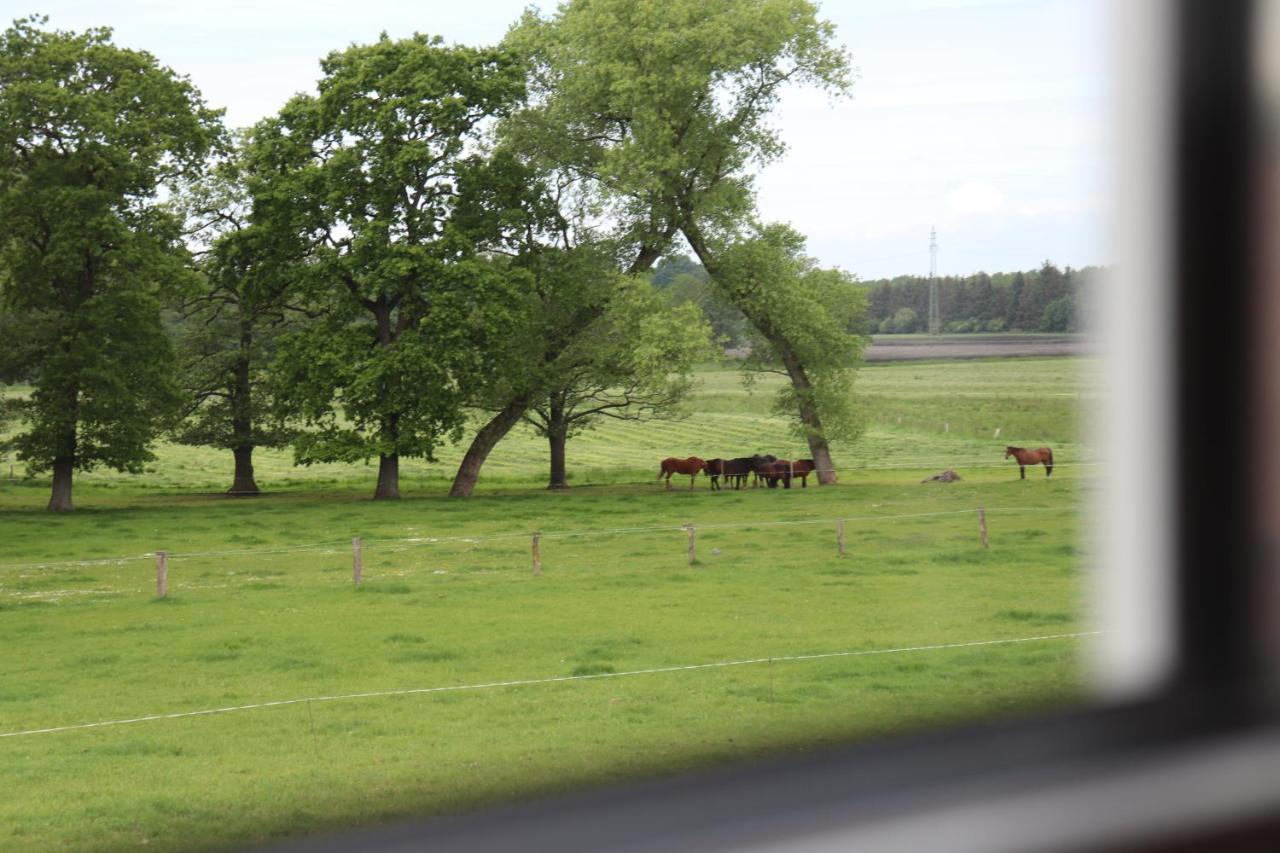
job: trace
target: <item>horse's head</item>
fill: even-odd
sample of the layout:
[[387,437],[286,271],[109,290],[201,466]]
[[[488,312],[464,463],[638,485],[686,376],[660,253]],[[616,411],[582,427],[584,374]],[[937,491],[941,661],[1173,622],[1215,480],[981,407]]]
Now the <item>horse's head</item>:
[[1022,451],[1024,448],[1012,446],[1006,446],[1005,451],[1004,458],[1009,458],[1012,456],[1014,456],[1017,451]]

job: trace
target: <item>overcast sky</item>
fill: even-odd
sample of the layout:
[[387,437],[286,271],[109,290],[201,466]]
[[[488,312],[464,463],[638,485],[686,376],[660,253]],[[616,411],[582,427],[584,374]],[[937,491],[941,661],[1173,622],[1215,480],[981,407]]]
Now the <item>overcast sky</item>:
[[[811,255],[866,278],[929,272],[929,228],[938,228],[940,275],[1030,268],[1046,259],[1073,267],[1106,262],[1108,72],[1104,0],[828,0],[821,5],[860,71],[851,98],[830,105],[824,97],[793,90],[776,118],[791,148],[785,158],[758,177],[759,207],[764,219],[788,221],[808,236]],[[111,25],[119,45],[148,50],[173,69],[190,76],[212,106],[226,107],[228,125],[243,127],[275,111],[295,92],[313,89],[321,55],[351,43],[421,31],[466,43],[496,42],[525,5],[553,6],[521,0],[430,0],[412,3],[381,0],[206,0],[192,5],[163,0],[7,0],[0,0],[4,21],[39,11],[61,30]]]

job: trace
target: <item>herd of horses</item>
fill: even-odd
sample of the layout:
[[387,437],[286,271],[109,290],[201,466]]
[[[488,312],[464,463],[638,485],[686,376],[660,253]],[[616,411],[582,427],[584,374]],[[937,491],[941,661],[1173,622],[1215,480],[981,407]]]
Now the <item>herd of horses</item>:
[[752,476],[754,487],[765,483],[768,488],[777,488],[780,482],[783,488],[789,489],[793,480],[799,478],[803,487],[807,488],[807,476],[817,470],[813,459],[790,460],[780,459],[772,455],[756,455],[731,459],[669,458],[663,460],[658,478],[666,478],[667,489],[671,488],[670,477],[678,473],[691,476],[690,487],[692,491],[697,474],[705,472],[710,479],[712,491],[721,489],[721,481],[732,484],[736,490],[744,487],[748,478]]
[[[721,490],[721,479],[726,483],[732,482],[735,489],[744,488],[748,477],[754,477],[753,486],[760,486],[763,482],[769,488],[777,488],[780,482],[783,488],[789,489],[793,480],[799,477],[803,488],[807,488],[807,476],[817,470],[813,459],[787,460],[770,455],[755,455],[730,459],[717,458],[705,460],[698,457],[677,458],[672,457],[662,460],[658,479],[666,478],[666,489],[671,490],[671,477],[676,474],[690,475],[690,491],[694,488],[697,475],[704,472],[709,476],[712,490]],[[1026,479],[1026,465],[1044,464],[1046,477],[1051,476],[1054,466],[1052,450],[1046,447],[1030,450],[1021,447],[1005,446],[1005,458],[1014,458],[1019,464],[1021,479]]]

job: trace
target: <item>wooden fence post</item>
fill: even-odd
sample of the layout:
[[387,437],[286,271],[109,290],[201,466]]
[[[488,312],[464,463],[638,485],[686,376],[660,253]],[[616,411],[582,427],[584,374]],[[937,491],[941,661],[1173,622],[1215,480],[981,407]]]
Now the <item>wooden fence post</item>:
[[982,547],[989,548],[988,539],[988,532],[984,507],[980,506],[978,512],[980,536]]
[[353,555],[353,579],[356,586],[362,585],[363,580],[362,541],[361,537],[356,537],[352,539]]
[[695,529],[693,523],[688,523],[685,525],[688,536],[688,561],[690,565],[694,565],[696,560],[695,547]]
[[167,570],[168,552],[162,550],[156,552],[156,597],[162,599],[167,597]]
[[838,553],[841,557],[845,556],[844,519],[838,519],[836,528],[837,536]]
[[541,571],[540,550],[540,532],[534,532],[532,535],[532,570],[534,576],[539,576]]

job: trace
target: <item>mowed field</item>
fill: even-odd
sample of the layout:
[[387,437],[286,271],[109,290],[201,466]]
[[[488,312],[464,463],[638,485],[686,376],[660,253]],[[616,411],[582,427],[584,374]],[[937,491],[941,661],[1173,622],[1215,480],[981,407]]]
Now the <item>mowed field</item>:
[[[258,480],[271,494],[252,500],[224,499],[229,454],[164,445],[151,472],[137,477],[102,473],[78,478],[76,514],[54,518],[41,511],[47,486],[19,480],[0,486],[0,803],[0,850],[218,849],[700,767],[1076,700],[1082,693],[1084,558],[1093,461],[1077,420],[1097,390],[1093,363],[1081,359],[946,362],[866,367],[858,379],[869,422],[862,440],[837,450],[838,487],[711,493],[704,482],[667,492],[653,479],[662,455],[798,454],[799,447],[760,395],[746,396],[734,372],[707,370],[689,418],[676,423],[607,425],[569,443],[572,491],[545,493],[545,445],[533,435],[515,434],[500,446],[476,498],[460,502],[443,496],[456,448],[438,464],[406,463],[405,501],[367,501],[376,469],[357,465],[292,469],[285,454],[261,454]],[[1024,483],[1000,452],[1004,443],[1052,444],[1060,466],[1049,480],[1036,468]],[[152,551],[170,551],[170,597],[156,601]],[[353,586],[350,540],[363,536],[365,584]],[[943,467],[956,467],[965,479],[950,486],[918,482]],[[531,572],[529,533],[541,530],[542,574]],[[991,547],[979,544],[977,506],[985,506]],[[688,564],[686,522],[696,527],[697,563]],[[836,519],[845,519],[846,555],[836,553]]]

